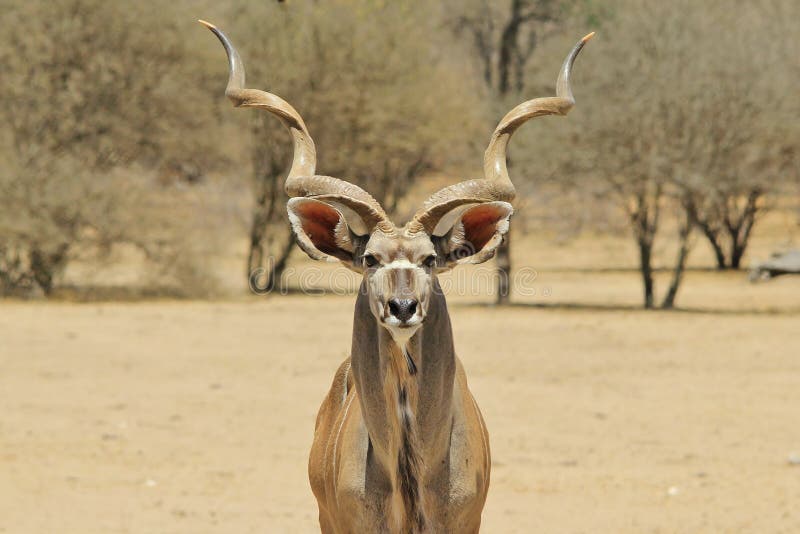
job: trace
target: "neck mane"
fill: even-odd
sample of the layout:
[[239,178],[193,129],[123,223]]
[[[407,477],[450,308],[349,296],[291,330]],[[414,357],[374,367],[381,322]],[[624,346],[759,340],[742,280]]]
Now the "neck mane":
[[368,298],[363,284],[356,301],[351,358],[355,384],[375,458],[391,483],[393,501],[387,504],[392,511],[395,524],[403,532],[421,532],[425,529],[426,517],[422,491],[431,466],[439,465],[448,453],[452,414],[452,396],[455,373],[455,358],[451,328],[445,300],[438,283],[434,282],[425,322],[404,346],[399,345],[385,328],[379,324],[370,310]]

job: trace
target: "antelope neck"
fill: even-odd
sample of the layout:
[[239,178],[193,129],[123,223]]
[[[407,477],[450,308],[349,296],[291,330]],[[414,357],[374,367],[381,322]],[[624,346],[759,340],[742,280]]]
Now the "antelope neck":
[[424,463],[431,465],[447,454],[452,418],[452,401],[456,365],[451,326],[445,299],[436,280],[434,284],[425,321],[404,346],[394,340],[390,332],[379,323],[370,310],[369,299],[363,284],[356,300],[351,356],[353,375],[370,441],[380,461],[389,473],[397,460],[395,446],[398,432],[402,431],[402,425],[395,424],[400,410],[391,403],[404,387]]

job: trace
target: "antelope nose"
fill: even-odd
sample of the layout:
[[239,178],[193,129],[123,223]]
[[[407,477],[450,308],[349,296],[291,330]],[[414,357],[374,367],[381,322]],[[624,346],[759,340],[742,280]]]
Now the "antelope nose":
[[416,312],[417,306],[417,301],[413,299],[399,299],[393,298],[388,301],[388,303],[390,314],[400,321],[404,323],[413,317]]

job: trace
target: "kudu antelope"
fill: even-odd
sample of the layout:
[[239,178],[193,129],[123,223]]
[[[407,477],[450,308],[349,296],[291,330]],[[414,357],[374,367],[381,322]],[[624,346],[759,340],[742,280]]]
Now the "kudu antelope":
[[496,127],[484,157],[485,179],[465,181],[445,188],[432,195],[405,226],[395,226],[374,198],[357,186],[332,177],[315,175],[316,147],[302,118],[290,104],[270,93],[245,87],[244,64],[229,39],[217,27],[202,21],[221,41],[229,59],[229,78],[225,93],[236,107],[260,107],[275,115],[289,129],[294,143],[294,157],[285,185],[289,198],[288,215],[300,247],[313,259],[338,261],[364,276],[356,300],[351,354],[339,368],[318,414],[309,463],[310,484],[319,506],[319,517],[322,533],[477,533],[490,479],[489,437],[482,416],[467,384],[466,375],[455,351],[447,307],[436,274],[460,264],[484,262],[492,256],[508,230],[515,190],[506,168],[506,146],[513,132],[527,120],[542,115],[564,115],[575,105],[569,84],[572,64],[591,34],[582,39],[567,56],[557,81],[557,96],[526,101],[509,112]]

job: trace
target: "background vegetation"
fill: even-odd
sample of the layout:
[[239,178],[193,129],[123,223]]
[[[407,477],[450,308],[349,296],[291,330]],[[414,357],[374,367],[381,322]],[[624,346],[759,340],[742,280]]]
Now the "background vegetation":
[[[204,17],[221,25],[239,46],[247,64],[249,84],[285,96],[305,117],[319,149],[320,172],[353,180],[370,190],[398,220],[407,217],[420,195],[448,181],[480,174],[482,151],[498,118],[520,100],[552,93],[558,65],[573,42],[592,29],[599,33],[577,63],[574,84],[579,106],[568,121],[538,121],[513,138],[510,172],[522,196],[510,244],[526,233],[534,240],[569,239],[579,235],[626,234],[635,242],[645,307],[673,307],[693,244],[711,249],[714,269],[737,269],[745,265],[747,246],[763,215],[776,207],[797,209],[799,127],[796,82],[800,73],[799,3],[789,0],[742,1],[530,0],[440,2],[355,0],[262,2],[140,2],[135,5],[93,0],[9,1],[5,6],[0,51],[0,265],[0,295],[50,296],[74,287],[83,292],[111,287],[132,293],[201,296],[225,294],[230,276],[246,282],[256,272],[273,284],[294,251],[285,219],[282,180],[289,156],[288,136],[269,115],[232,111],[223,97],[226,63],[217,42],[194,20]],[[663,266],[673,273],[662,296],[655,289],[654,272]],[[653,254],[663,241],[674,248],[674,260],[658,263]],[[506,247],[497,258],[500,271],[511,272],[513,248]],[[229,257],[243,258],[238,266],[219,268]],[[785,246],[797,230],[788,228]]]

